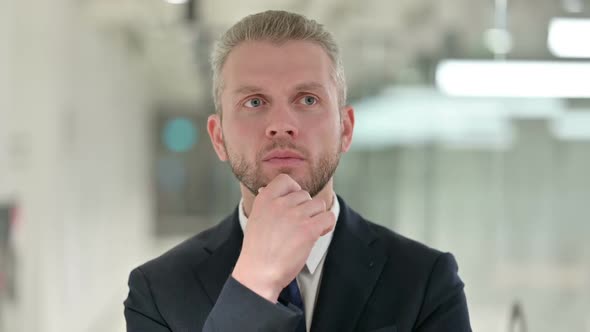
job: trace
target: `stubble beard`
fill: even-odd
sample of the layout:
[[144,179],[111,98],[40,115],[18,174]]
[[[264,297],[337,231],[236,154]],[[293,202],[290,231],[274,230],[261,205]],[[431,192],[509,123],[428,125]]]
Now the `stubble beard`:
[[[306,157],[308,177],[304,178],[299,178],[293,177],[303,190],[307,191],[313,198],[323,189],[333,176],[339,163],[340,158],[340,154],[339,150],[324,153],[316,162],[309,159],[309,155],[295,146],[292,142],[286,141],[276,141],[266,148],[257,153],[256,158],[254,163],[248,162],[244,156],[234,153],[229,149],[224,140],[224,147],[229,160],[230,167],[233,173],[240,182],[255,196],[258,194],[259,188],[266,186],[273,179],[263,174],[262,163],[262,159],[264,154],[272,150],[281,148],[295,150],[302,154]],[[288,167],[278,169],[278,174],[283,173],[292,176],[292,169]],[[336,145],[339,148],[341,144]]]

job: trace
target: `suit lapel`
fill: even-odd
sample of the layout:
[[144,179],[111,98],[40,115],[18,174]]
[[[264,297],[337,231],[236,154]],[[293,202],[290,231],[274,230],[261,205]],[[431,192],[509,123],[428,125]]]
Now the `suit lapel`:
[[[323,274],[315,307],[311,331],[337,331],[342,332],[353,331],[380,275],[387,258],[383,250],[376,245],[376,237],[362,218],[347,206],[339,196],[340,212],[335,232],[324,263]],[[243,239],[243,234],[239,224],[237,208],[232,215],[227,218],[214,230],[205,246],[205,250],[211,255],[195,268],[195,273],[213,305],[216,301],[239,256]]]
[[343,200],[339,196],[340,213],[332,241],[330,245],[324,265],[322,278],[314,312],[311,331],[337,331],[342,332],[353,331],[379,277],[387,258],[386,254],[375,245],[376,238],[364,220],[357,214],[346,206]]
[[238,214],[237,208],[232,215],[227,218],[222,222],[212,235],[209,242],[205,244],[205,249],[211,255],[195,268],[195,272],[210,300],[213,305],[216,302],[221,290],[231,273],[240,254],[243,238],[243,234],[239,225]]

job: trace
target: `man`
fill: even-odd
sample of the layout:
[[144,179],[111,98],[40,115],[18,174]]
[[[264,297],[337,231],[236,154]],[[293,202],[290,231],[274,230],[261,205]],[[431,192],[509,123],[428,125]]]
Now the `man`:
[[332,36],[317,23],[302,16],[282,11],[268,11],[246,17],[231,28],[221,37],[212,56],[214,95],[216,114],[209,116],[208,131],[215,151],[222,161],[228,161],[240,184],[242,199],[235,211],[218,225],[199,234],[131,272],[125,310],[128,331],[139,332],[190,331],[290,331],[352,331],[470,331],[466,300],[453,256],[436,251],[363,219],[334,194],[333,176],[341,154],[350,148],[354,125],[354,110],[346,104],[346,89],[340,55]]

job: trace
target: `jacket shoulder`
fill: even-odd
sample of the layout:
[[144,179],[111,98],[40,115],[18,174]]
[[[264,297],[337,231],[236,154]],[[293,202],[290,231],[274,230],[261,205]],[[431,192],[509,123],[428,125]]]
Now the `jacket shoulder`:
[[363,219],[368,225],[371,230],[376,236],[378,240],[388,253],[391,254],[400,259],[406,258],[410,258],[414,260],[427,261],[434,262],[443,252],[428,246],[420,242],[404,236],[388,228],[370,221]]
[[449,254],[428,246],[418,241],[411,239],[383,226],[370,221],[364,220],[376,237],[375,246],[379,246],[389,257],[389,267],[399,272],[403,268],[403,274],[411,284],[418,283],[424,285],[426,284],[437,262]]
[[197,266],[210,255],[209,247],[217,245],[221,238],[222,234],[227,225],[231,220],[226,219],[218,224],[207,229],[183,241],[159,256],[144,263],[138,267],[145,275],[153,276],[162,274],[168,277],[172,276],[191,268]]

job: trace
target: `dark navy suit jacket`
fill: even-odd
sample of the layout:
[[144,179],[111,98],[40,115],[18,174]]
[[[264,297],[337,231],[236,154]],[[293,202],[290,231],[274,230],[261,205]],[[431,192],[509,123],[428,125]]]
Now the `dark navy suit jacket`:
[[[457,274],[458,268],[453,255],[432,249],[364,219],[350,208],[339,198],[341,210],[326,258],[311,327],[311,332],[404,332],[409,331],[432,332],[471,332],[463,283]],[[294,331],[303,314],[296,306],[270,303],[242,285],[230,276],[240,252],[243,235],[236,211],[218,225],[191,238],[159,257],[133,270],[129,279],[129,293],[124,310],[128,332],[229,332],[272,331],[289,332]]]

